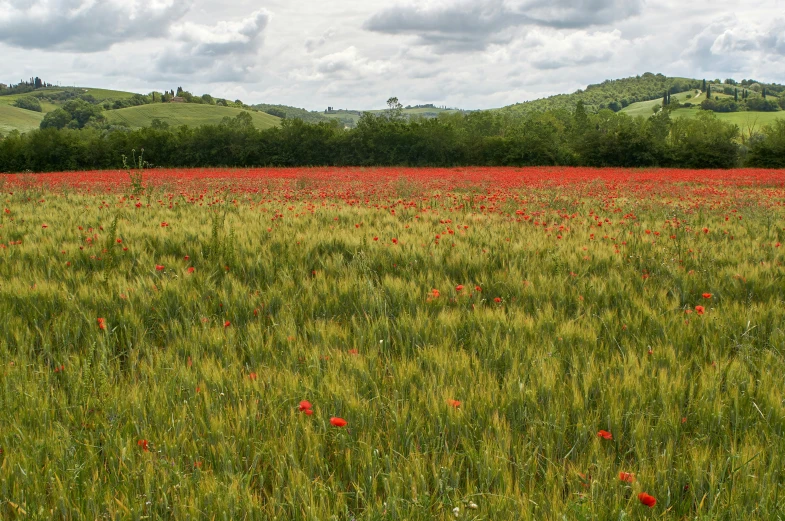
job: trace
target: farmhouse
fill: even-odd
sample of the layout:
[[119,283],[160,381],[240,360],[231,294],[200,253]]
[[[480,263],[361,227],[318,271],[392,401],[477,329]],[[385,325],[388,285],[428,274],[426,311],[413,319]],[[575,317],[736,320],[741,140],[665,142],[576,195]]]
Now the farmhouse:
[[3,90],[7,88],[7,85],[3,83],[0,83],[0,90]]
[[175,97],[173,97],[170,101],[170,103],[186,103],[186,102],[185,98],[177,96]]

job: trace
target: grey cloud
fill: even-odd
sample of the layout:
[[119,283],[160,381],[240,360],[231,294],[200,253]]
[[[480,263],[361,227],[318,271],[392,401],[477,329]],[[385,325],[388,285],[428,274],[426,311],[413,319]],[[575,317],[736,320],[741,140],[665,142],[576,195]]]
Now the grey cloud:
[[704,71],[720,71],[735,72],[747,69],[750,63],[761,63],[779,59],[785,55],[785,20],[776,20],[766,25],[743,23],[733,15],[717,18],[695,34],[680,56],[694,67]]
[[363,26],[366,30],[387,34],[416,35],[420,45],[433,46],[443,52],[459,52],[481,50],[492,44],[503,44],[520,35],[520,28],[526,26],[537,26],[559,28],[578,28],[608,24],[640,14],[644,0],[473,0],[451,0],[445,3],[420,5],[402,4],[379,11],[368,19]]
[[154,2],[142,0],[8,0],[0,2],[0,41],[15,47],[61,51],[96,52],[106,50],[118,42],[164,36],[169,30],[170,25],[184,16],[191,7],[192,0],[161,0]]
[[214,81],[240,81],[252,70],[257,60],[257,54],[263,44],[265,31],[273,15],[263,9],[255,12],[239,22],[218,21],[214,26],[191,23],[177,24],[170,29],[170,41],[175,42],[159,55],[153,64],[158,77],[185,76],[199,72]]

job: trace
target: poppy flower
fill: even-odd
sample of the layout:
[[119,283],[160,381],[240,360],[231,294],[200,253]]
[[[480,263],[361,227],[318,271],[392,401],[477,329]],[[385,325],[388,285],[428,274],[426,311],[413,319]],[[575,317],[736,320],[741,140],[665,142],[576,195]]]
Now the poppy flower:
[[299,403],[299,410],[302,411],[306,411],[312,409],[312,404],[308,401],[304,400]]
[[105,330],[106,327],[104,318],[97,318],[97,319],[98,328],[101,330]]
[[636,480],[635,475],[631,473],[625,472],[620,472],[619,475],[619,479],[624,482],[630,483],[634,483]]
[[464,288],[464,286],[462,285],[457,285],[455,289],[456,289],[457,292],[459,292],[463,290]]
[[657,500],[652,496],[647,493],[643,492],[638,495],[639,501],[644,505],[651,508],[656,504]]
[[494,302],[499,303],[503,302],[501,301],[503,300],[499,297],[495,297],[497,298],[494,298]]
[[224,322],[224,327],[227,328],[231,325],[231,322],[227,320],[227,321]]
[[338,427],[340,428],[346,426],[348,422],[345,420],[341,418],[337,417],[331,417],[330,420],[330,424],[334,426],[334,427]]
[[397,238],[393,238],[392,241],[392,243],[397,245],[398,244],[398,240]]
[[432,295],[434,298],[438,298],[440,295],[440,293],[438,289],[432,289],[431,291]]
[[313,410],[311,409],[307,409],[303,411],[305,415],[309,416],[313,415]]
[[165,266],[161,265],[156,265],[155,268],[158,271],[163,271],[165,268]]
[[138,440],[137,443],[138,446],[142,448],[145,452],[149,451],[149,447],[148,440]]
[[451,399],[447,401],[448,405],[455,408],[460,408],[462,402],[457,400]]
[[191,258],[187,255],[185,255],[184,258],[185,261],[187,261]]
[[480,292],[482,292],[482,288],[478,285],[476,286],[475,287],[475,291]]
[[194,273],[195,269],[194,267],[189,267],[187,270],[188,273]]
[[705,299],[710,299],[712,296],[712,294],[710,293],[703,293],[702,296]]
[[699,306],[695,306],[695,311],[698,315],[702,315],[705,313],[705,309],[703,306],[697,305]]
[[257,380],[258,376],[257,377],[257,373],[253,372],[252,371],[249,375],[249,379],[253,381]]
[[597,434],[599,438],[600,437],[607,440],[612,440],[613,438],[612,433],[609,432],[604,430],[600,430]]

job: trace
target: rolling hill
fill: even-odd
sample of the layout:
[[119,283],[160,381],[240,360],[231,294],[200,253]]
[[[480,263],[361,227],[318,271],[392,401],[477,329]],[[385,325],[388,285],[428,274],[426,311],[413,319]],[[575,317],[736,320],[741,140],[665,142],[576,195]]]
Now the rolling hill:
[[11,106],[7,104],[0,104],[0,133],[8,133],[14,130],[25,132],[39,128],[40,123],[45,114]]
[[661,74],[646,73],[640,76],[605,81],[599,84],[590,85],[584,90],[579,90],[571,94],[561,94],[549,97],[508,106],[500,109],[514,113],[524,113],[563,109],[572,111],[580,100],[589,111],[595,111],[605,108],[621,109],[635,103],[657,99],[662,99],[664,93],[669,90],[672,94],[684,92],[700,87],[701,81],[692,79],[676,77],[667,77]]
[[[233,118],[244,111],[240,109],[211,105],[174,103],[144,105],[116,110],[110,110],[103,113],[110,123],[126,125],[132,128],[140,128],[150,126],[155,118],[172,126],[188,126],[192,127],[209,124],[218,124],[226,117]],[[270,128],[279,124],[280,118],[261,112],[245,111],[250,114],[256,127],[262,129]]]

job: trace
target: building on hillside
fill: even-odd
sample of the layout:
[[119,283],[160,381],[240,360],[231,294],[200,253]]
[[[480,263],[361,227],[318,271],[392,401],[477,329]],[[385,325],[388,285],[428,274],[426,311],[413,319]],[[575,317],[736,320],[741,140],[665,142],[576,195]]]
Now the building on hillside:
[[170,103],[186,103],[186,102],[185,98],[178,96],[174,96],[170,101]]
[[0,83],[0,90],[3,90],[7,88],[7,85],[3,83]]

